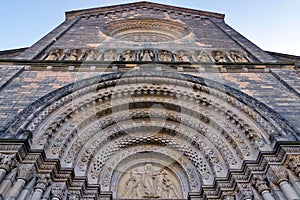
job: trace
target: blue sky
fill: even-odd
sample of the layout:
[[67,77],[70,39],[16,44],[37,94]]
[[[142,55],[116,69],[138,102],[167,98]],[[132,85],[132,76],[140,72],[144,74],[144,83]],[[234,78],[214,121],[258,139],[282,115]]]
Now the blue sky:
[[[164,0],[158,1],[154,0],[153,2],[178,6],[222,13],[226,15],[225,20],[227,23],[264,50],[272,51],[296,55],[300,55],[300,0],[205,0],[192,0],[188,1],[180,0]],[[0,3],[0,25],[1,29],[0,34],[0,50],[10,49],[30,46],[40,39],[54,28],[65,20],[64,12],[66,11],[117,4],[134,2],[136,1],[110,0],[2,0]]]

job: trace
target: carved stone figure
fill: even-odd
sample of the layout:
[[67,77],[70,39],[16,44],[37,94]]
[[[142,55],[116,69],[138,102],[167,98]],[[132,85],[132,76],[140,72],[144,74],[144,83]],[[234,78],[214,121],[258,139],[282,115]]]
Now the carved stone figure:
[[227,62],[226,57],[224,53],[220,51],[216,51],[215,53],[214,51],[214,58],[216,62]]
[[146,164],[143,170],[130,170],[129,175],[126,180],[124,189],[121,194],[121,198],[132,199],[145,199],[154,198],[173,199],[177,199],[181,197],[179,193],[178,186],[172,180],[168,174],[164,169],[154,169],[153,164]]
[[61,183],[55,183],[52,185],[51,192],[51,196],[52,198],[63,199],[63,198],[65,195],[66,190],[66,186],[65,183],[59,182]]
[[172,60],[172,54],[170,52],[166,51],[160,51],[159,54],[159,60],[165,62],[171,62]]
[[200,62],[211,62],[210,58],[209,58],[208,54],[204,53],[206,52],[201,51],[199,53],[198,51],[197,57],[197,61]]
[[59,60],[59,59],[62,55],[63,51],[62,49],[54,49],[50,51],[45,59],[46,60]]
[[98,59],[99,55],[99,51],[96,50],[96,49],[92,49],[86,52],[86,60],[88,60],[93,61]]
[[81,50],[77,49],[73,49],[67,52],[65,60],[69,60],[74,61],[79,60],[81,54]]
[[144,50],[140,53],[140,57],[141,61],[153,61],[154,59],[154,55],[152,51],[148,50]]
[[143,176],[139,173],[133,173],[133,171],[130,171],[130,174],[128,180],[127,179],[125,189],[122,195],[123,198],[140,198],[142,196],[141,191],[143,189],[143,185],[141,176]]
[[112,50],[110,50],[104,53],[104,55],[103,60],[106,61],[115,61],[117,59],[117,55],[116,51]]
[[122,56],[122,60],[125,61],[134,61],[135,59],[135,53],[131,51],[126,51]]
[[242,62],[247,62],[247,60],[244,55],[240,52],[235,51],[231,51],[230,53],[230,57],[232,58],[234,62],[239,62],[237,63]]
[[178,52],[180,53],[176,55],[176,57],[177,61],[182,62],[190,62],[189,56],[184,52],[182,51],[180,52]]
[[17,166],[17,162],[15,158],[15,155],[13,154],[0,154],[0,169],[4,169],[7,173],[11,171],[11,169],[12,169]]

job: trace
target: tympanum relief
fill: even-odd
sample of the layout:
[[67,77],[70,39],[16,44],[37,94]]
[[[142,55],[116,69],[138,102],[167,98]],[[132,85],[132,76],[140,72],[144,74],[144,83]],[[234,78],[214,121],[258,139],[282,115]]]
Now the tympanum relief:
[[131,169],[126,172],[121,178],[118,185],[117,198],[126,199],[148,199],[152,198],[167,199],[178,199],[183,198],[180,183],[173,173],[166,169],[147,163],[145,164]]

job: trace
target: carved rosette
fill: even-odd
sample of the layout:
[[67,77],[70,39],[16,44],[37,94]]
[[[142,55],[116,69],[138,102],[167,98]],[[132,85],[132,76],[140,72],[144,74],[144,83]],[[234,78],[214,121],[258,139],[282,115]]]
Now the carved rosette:
[[299,178],[300,176],[300,155],[290,155],[287,160],[287,164],[288,168],[292,170]]
[[8,173],[14,168],[17,166],[17,162],[14,154],[10,155],[6,154],[0,154],[0,169],[3,169]]
[[37,177],[36,185],[35,188],[38,188],[43,190],[44,192],[50,183],[50,175],[48,174],[38,174]]
[[52,185],[51,194],[51,198],[54,198],[55,197],[59,199],[63,199],[64,196],[66,191],[66,187],[65,183],[55,183]]
[[18,172],[17,179],[22,179],[26,181],[27,182],[29,182],[36,174],[36,169],[34,165],[32,164],[21,164],[18,169]]
[[255,189],[260,193],[261,193],[266,190],[270,191],[268,190],[271,190],[269,188],[269,184],[267,179],[265,175],[254,175],[252,179],[252,183]]

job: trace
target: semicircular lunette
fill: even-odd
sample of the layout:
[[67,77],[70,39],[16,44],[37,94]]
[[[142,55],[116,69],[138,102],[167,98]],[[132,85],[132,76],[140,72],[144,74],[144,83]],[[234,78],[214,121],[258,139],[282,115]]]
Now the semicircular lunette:
[[160,20],[148,18],[143,18],[141,19],[119,20],[107,23],[102,26],[102,32],[107,35],[116,39],[128,41],[139,42],[167,42],[180,39],[190,34],[191,32],[188,27],[184,24],[176,22],[169,20]]

